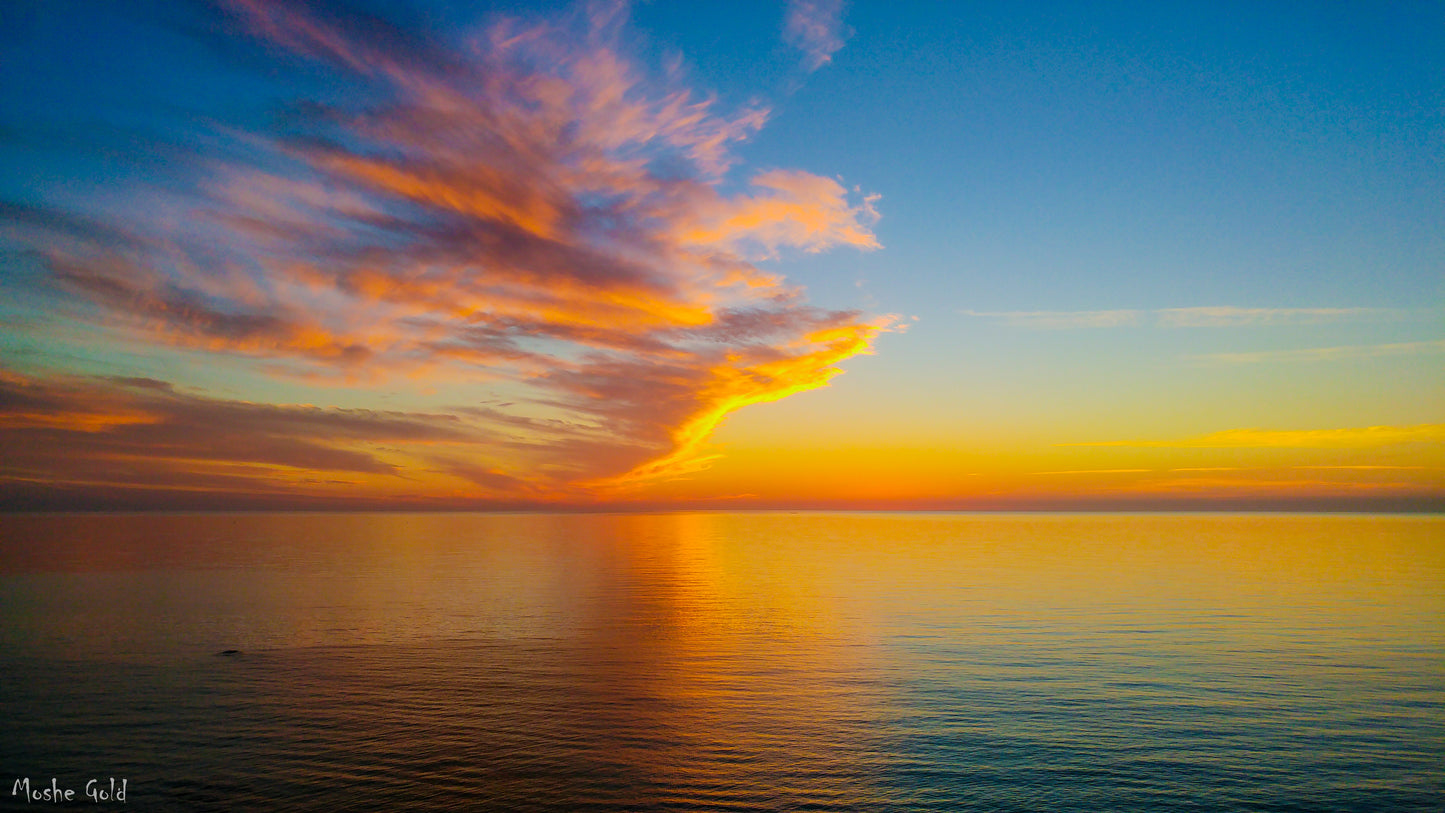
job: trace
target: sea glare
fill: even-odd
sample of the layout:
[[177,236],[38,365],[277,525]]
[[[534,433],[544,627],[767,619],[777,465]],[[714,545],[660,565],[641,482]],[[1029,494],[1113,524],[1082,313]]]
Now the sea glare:
[[[0,809],[67,806],[23,799],[16,783],[74,791],[74,807],[171,811],[518,810],[1445,811],[1445,516],[1282,515],[719,513],[638,515],[316,514],[0,515]],[[126,798],[91,801],[84,789],[109,789],[112,777]]]

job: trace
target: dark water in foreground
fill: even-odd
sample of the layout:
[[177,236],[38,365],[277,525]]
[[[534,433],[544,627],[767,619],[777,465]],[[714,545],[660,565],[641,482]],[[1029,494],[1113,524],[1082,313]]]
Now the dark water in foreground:
[[[221,515],[0,517],[0,808],[25,808],[12,783],[74,789],[78,807],[149,810],[572,810],[1445,811],[1445,517],[1128,515],[700,514],[669,515]],[[88,803],[85,784],[126,780],[126,802]]]

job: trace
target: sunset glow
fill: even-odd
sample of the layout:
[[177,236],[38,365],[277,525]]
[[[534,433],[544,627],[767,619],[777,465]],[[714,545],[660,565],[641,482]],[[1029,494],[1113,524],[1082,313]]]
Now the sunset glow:
[[1445,509],[1445,126],[1445,17],[1427,4],[1380,10],[1074,12],[812,0],[734,7],[605,2],[531,9],[273,0],[202,0],[158,6],[21,2],[7,17],[0,187],[0,505],[9,508],[376,508]]

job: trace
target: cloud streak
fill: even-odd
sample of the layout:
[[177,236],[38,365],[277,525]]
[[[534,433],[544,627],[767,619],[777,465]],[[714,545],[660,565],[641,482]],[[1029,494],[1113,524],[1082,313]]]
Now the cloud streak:
[[453,415],[258,403],[216,398],[180,390],[155,379],[56,375],[40,377],[0,369],[0,444],[6,451],[4,483],[42,482],[52,486],[156,487],[191,492],[218,490],[252,493],[296,490],[323,474],[332,483],[356,485],[357,478],[403,480],[411,476],[392,449],[398,445],[434,451],[487,446],[487,429]]
[[[759,259],[838,248],[877,249],[875,197],[849,191],[835,180],[789,169],[737,175],[732,149],[766,123],[764,107],[725,111],[713,100],[646,74],[619,47],[626,7],[597,5],[553,21],[504,20],[459,42],[317,3],[231,0],[214,6],[219,31],[256,45],[282,69],[300,62],[366,89],[355,102],[308,103],[288,118],[285,132],[234,134],[257,159],[211,165],[183,203],[190,215],[179,223],[139,211],[99,223],[58,208],[3,212],[10,231],[43,255],[66,318],[100,324],[127,341],[260,361],[282,374],[312,383],[423,380],[430,386],[493,381],[512,406],[393,420],[397,443],[454,445],[427,458],[437,470],[491,490],[576,496],[688,471],[704,463],[706,437],[735,409],[823,386],[895,319],[809,306],[802,291],[754,265]],[[168,391],[12,379],[17,394],[32,393],[32,407],[6,418],[8,432],[112,440],[139,456],[130,435],[189,431]],[[196,447],[188,458],[391,476],[417,457],[381,455],[260,426],[359,421],[347,412],[230,406],[226,422],[239,437],[285,437],[310,458],[241,459],[236,449]],[[809,4],[802,42],[827,59],[827,19],[836,27],[837,5]],[[116,409],[92,413],[75,407],[81,389]],[[37,455],[14,467],[42,475]]]
[[1197,356],[1199,360],[1222,364],[1246,364],[1320,362],[1379,358],[1399,356],[1445,354],[1445,340],[1308,348],[1288,350],[1206,354]]
[[1141,311],[1131,310],[1067,311],[1033,311],[987,312],[964,310],[963,315],[998,321],[1010,327],[1053,330],[1092,328],[1107,328],[1135,326],[1141,323]]
[[1196,437],[1171,440],[1128,440],[1059,444],[1063,446],[1079,446],[1155,448],[1370,448],[1409,443],[1445,443],[1445,424],[1421,424],[1412,426],[1379,426],[1313,430],[1270,430],[1254,428],[1226,430]]
[[1154,312],[1157,325],[1161,327],[1218,327],[1303,325],[1388,317],[1397,313],[1389,309],[1369,308],[1255,308],[1216,306],[1160,309]]
[[1087,311],[1028,311],[988,312],[968,310],[959,311],[964,315],[997,321],[1011,327],[1053,330],[1150,326],[1162,328],[1226,328],[1231,327],[1305,325],[1347,321],[1399,318],[1404,312],[1395,309],[1375,308],[1253,308],[1226,306],[1205,306],[1148,310],[1123,309]]

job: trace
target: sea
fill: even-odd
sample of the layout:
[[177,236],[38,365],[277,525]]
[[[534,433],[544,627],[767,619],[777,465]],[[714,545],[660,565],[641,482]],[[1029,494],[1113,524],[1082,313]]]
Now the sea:
[[1445,811],[1445,515],[1043,514],[700,512],[645,514],[272,513],[0,515],[0,809],[194,811]]

